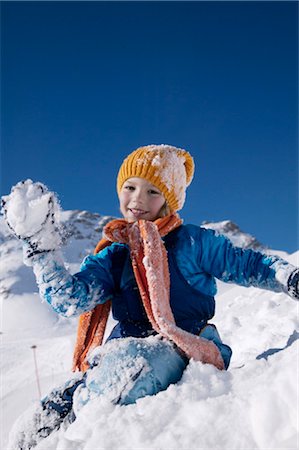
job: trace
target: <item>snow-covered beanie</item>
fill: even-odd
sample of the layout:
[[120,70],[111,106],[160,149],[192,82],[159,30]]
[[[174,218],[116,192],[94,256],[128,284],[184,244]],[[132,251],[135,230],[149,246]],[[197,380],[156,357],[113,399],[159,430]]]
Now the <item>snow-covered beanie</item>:
[[123,162],[119,170],[117,181],[117,191],[119,195],[125,181],[132,177],[139,177],[145,179],[155,186],[162,192],[171,211],[178,211],[183,207],[185,200],[187,186],[191,183],[194,172],[194,162],[192,157],[186,150],[172,146],[163,144],[161,145],[150,145],[138,148],[129,155]]

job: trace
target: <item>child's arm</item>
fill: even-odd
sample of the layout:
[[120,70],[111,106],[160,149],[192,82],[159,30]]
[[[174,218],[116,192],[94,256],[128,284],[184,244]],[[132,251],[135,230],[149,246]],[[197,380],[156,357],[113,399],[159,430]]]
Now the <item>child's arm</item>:
[[253,286],[278,292],[285,292],[295,298],[299,298],[298,285],[298,269],[291,264],[277,256],[264,254],[250,249],[245,250],[234,246],[225,236],[218,234],[212,230],[201,228],[201,241],[200,264],[206,272],[225,282],[233,282],[245,286]]
[[110,269],[111,263],[108,253],[104,250],[101,255],[87,257],[83,263],[80,271],[72,276],[66,269],[59,251],[43,253],[33,258],[32,265],[35,274],[41,297],[47,301],[53,308],[58,313],[66,317],[76,316],[91,310],[98,304],[107,301],[113,294],[114,284]]

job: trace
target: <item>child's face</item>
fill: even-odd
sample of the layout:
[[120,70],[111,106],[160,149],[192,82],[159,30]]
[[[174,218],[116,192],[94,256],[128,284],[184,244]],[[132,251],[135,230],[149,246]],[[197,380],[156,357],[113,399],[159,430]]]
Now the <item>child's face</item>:
[[132,177],[125,181],[123,185],[119,196],[121,213],[123,214],[124,218],[131,222],[141,219],[150,220],[152,221],[159,217],[159,213],[162,207],[165,203],[165,199],[160,190],[146,180],[138,177]]

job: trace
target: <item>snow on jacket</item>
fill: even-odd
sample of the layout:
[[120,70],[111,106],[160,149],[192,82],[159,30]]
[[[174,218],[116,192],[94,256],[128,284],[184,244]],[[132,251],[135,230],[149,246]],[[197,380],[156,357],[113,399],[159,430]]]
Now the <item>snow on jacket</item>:
[[[250,249],[246,250],[234,246],[225,236],[217,234],[215,231],[192,225],[183,225],[163,238],[168,254],[171,284],[170,300],[174,316],[179,326],[193,333],[198,333],[214,315],[215,308],[214,297],[217,291],[215,278],[245,286],[253,286],[278,292],[286,292],[288,277],[296,268],[277,256],[270,256]],[[58,254],[53,255],[47,253],[37,257],[33,266],[41,294],[56,312],[67,317],[76,316],[93,309],[96,305],[112,298],[112,310],[114,318],[124,327],[123,332],[119,327],[114,331],[115,337],[126,336],[147,336],[151,328],[142,306],[132,268],[128,248],[125,244],[114,243],[96,255],[86,257],[82,264],[80,272],[72,275],[68,272]]]

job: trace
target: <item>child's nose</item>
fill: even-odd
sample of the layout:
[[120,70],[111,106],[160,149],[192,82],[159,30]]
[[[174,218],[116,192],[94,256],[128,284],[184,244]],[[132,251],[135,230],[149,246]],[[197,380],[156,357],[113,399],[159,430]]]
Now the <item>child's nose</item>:
[[140,201],[142,201],[144,196],[144,194],[141,190],[137,189],[134,192],[135,195],[134,196],[135,200]]

